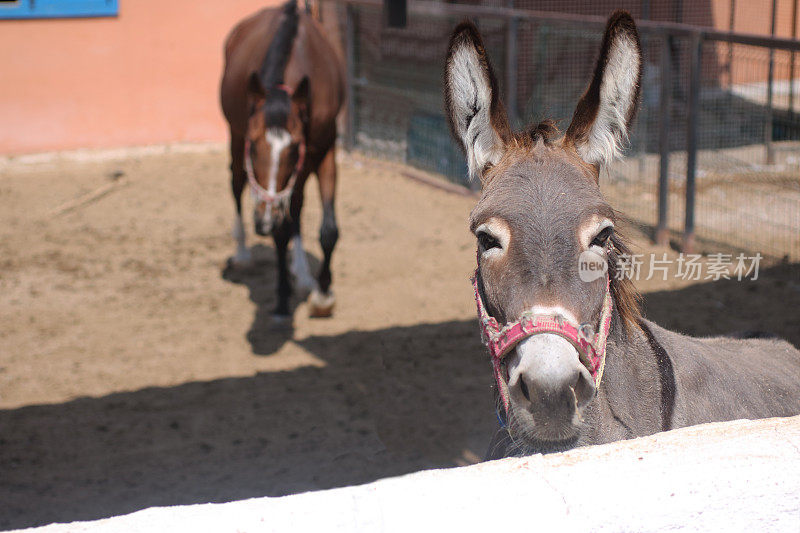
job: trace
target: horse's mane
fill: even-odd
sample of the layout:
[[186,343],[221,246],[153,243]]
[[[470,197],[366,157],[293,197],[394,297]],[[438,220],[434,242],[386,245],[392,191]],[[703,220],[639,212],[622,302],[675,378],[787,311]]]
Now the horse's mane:
[[291,108],[289,94],[281,86],[284,82],[284,74],[298,29],[299,18],[296,0],[290,0],[283,5],[280,24],[271,43],[268,48],[259,71],[259,79],[266,95],[265,113],[266,127],[285,127]]

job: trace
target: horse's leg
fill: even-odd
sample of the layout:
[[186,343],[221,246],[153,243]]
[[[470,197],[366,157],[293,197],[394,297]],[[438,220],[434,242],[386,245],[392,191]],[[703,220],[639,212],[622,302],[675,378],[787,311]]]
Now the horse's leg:
[[272,233],[276,249],[278,274],[277,283],[277,295],[278,301],[274,313],[274,321],[278,324],[290,321],[289,305],[289,301],[291,293],[291,286],[287,264],[287,251],[289,242],[293,234],[293,222],[287,218],[283,218],[285,219],[273,227]]
[[320,242],[323,252],[323,259],[318,279],[318,289],[313,291],[310,298],[311,315],[317,317],[331,316],[335,300],[334,295],[330,288],[332,279],[330,264],[333,251],[339,235],[335,214],[334,204],[336,187],[336,178],[335,147],[331,146],[319,166],[317,171],[320,194],[323,210],[323,216],[320,231]]
[[305,173],[298,177],[298,182],[292,195],[290,207],[290,216],[293,223],[292,252],[291,271],[295,278],[297,288],[307,294],[316,288],[316,283],[311,275],[306,253],[304,249],[300,230],[301,226],[301,214],[304,201],[304,194],[305,180],[309,174]]
[[236,212],[233,229],[233,236],[236,241],[236,250],[232,260],[233,264],[241,265],[250,263],[252,258],[250,251],[246,245],[246,233],[243,223],[241,210],[242,204],[241,197],[247,179],[244,167],[244,138],[231,130],[230,142],[231,162],[231,186],[236,208]]

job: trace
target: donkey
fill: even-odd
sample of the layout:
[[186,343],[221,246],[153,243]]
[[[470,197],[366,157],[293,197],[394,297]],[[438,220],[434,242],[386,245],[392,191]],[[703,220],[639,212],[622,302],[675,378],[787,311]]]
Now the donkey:
[[[444,75],[445,106],[452,133],[465,152],[471,177],[480,180],[482,193],[470,216],[470,227],[477,239],[478,264],[473,283],[483,336],[493,359],[500,426],[491,442],[486,459],[542,453],[648,435],[663,430],[714,421],[800,414],[800,351],[785,341],[764,339],[694,338],[664,329],[641,317],[638,294],[629,278],[617,276],[627,250],[624,239],[615,228],[618,218],[598,189],[600,170],[621,153],[637,108],[642,74],[642,56],[636,24],[627,12],[616,11],[608,21],[594,75],[563,135],[551,120],[521,132],[512,132],[498,94],[498,86],[477,28],[468,21],[457,26],[450,39]],[[599,276],[583,276],[578,265],[588,257]]]
[[[310,292],[311,316],[330,316],[335,299],[331,290],[331,257],[339,235],[334,206],[336,182],[335,142],[337,137],[336,118],[344,99],[343,69],[332,44],[325,36],[321,27],[310,15],[298,12],[296,0],[291,0],[280,8],[262,10],[237,24],[228,37],[225,46],[225,66],[221,86],[221,106],[230,128],[231,182],[236,211],[233,234],[238,246],[231,261],[235,265],[248,264],[252,259],[246,243],[241,197],[245,184],[249,185],[254,201],[254,228],[256,233],[264,236],[272,234],[276,246],[278,271],[276,323],[289,322],[289,301],[291,290],[287,260],[288,244],[292,241],[292,270],[299,286]],[[319,237],[323,253],[322,265],[316,282],[311,276],[300,233],[300,220],[306,180],[312,172],[317,174],[323,209],[323,217]]]

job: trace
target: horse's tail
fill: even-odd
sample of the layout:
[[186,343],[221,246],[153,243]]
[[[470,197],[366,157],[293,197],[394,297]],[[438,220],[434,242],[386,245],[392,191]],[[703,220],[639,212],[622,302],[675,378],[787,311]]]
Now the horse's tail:
[[266,96],[266,107],[265,111],[267,126],[285,126],[291,107],[288,93],[281,86],[284,82],[284,74],[298,29],[299,19],[297,0],[290,0],[283,5],[280,24],[271,43],[268,48],[259,71],[259,79]]

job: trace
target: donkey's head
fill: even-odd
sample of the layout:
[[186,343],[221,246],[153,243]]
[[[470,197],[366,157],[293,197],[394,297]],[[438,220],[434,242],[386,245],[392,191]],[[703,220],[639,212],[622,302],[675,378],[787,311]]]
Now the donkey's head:
[[[465,150],[471,177],[482,182],[482,196],[471,214],[470,227],[478,239],[478,288],[488,313],[502,325],[518,321],[523,315],[552,316],[597,332],[606,292],[606,265],[613,269],[621,243],[614,234],[615,212],[602,197],[598,185],[600,170],[621,152],[636,110],[642,69],[640,43],[635,24],[627,12],[615,12],[609,20],[592,81],[580,101],[564,136],[550,120],[521,133],[512,132],[498,94],[498,87],[478,30],[470,22],[459,25],[451,37],[445,71],[445,100],[451,131]],[[596,397],[596,382],[574,344],[559,334],[543,333],[527,337],[505,356],[499,378],[508,395],[508,420],[513,439],[523,445],[568,442],[578,438],[582,410]],[[616,324],[634,320],[636,300],[624,294],[626,287],[612,279],[610,289],[614,298]],[[587,270],[585,262],[601,266],[601,270]]]
[[285,216],[288,208],[295,176],[302,166],[305,149],[305,136],[309,118],[309,78],[304,78],[295,89],[284,85],[264,88],[255,72],[250,80],[250,116],[248,121],[247,140],[249,151],[245,156],[255,200],[254,215],[255,231],[263,236],[269,234],[275,224]]

